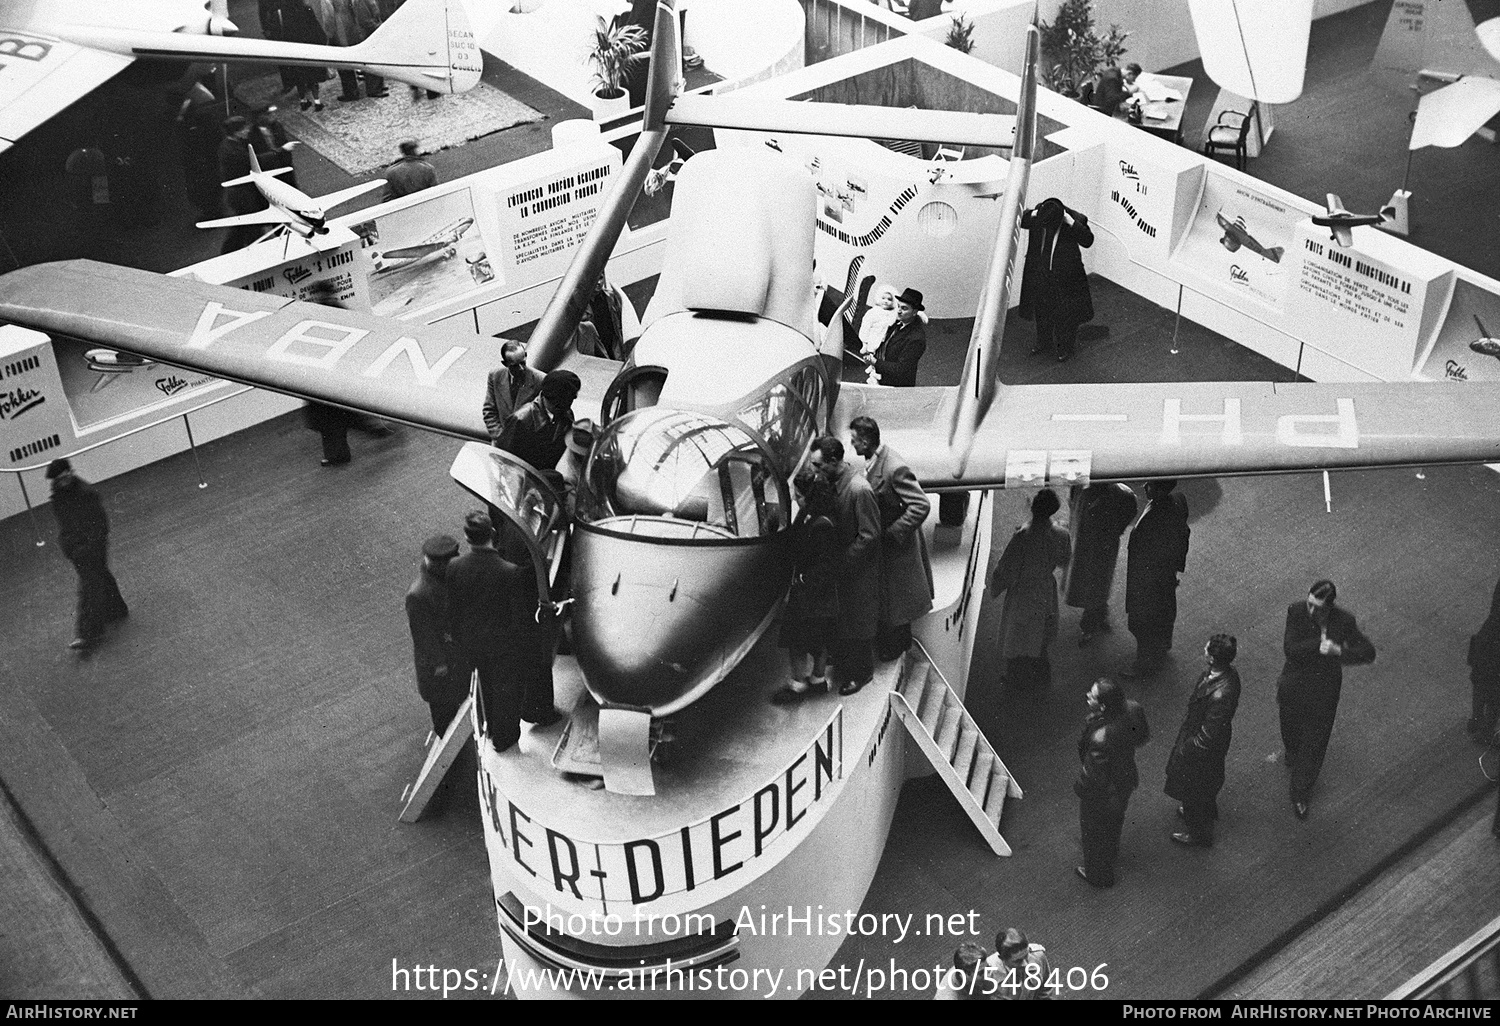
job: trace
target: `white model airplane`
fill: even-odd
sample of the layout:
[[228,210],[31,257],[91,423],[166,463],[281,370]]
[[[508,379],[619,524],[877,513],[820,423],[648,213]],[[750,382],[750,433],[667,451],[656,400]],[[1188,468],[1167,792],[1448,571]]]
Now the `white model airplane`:
[[1478,316],[1474,315],[1475,322],[1480,332],[1480,337],[1470,342],[1469,347],[1474,353],[1500,359],[1500,337],[1492,337]]
[[157,361],[110,349],[98,348],[85,351],[85,360],[89,369],[100,375],[90,390],[93,394],[101,391],[122,375],[131,373],[136,370],[157,365]]
[[1315,216],[1311,218],[1313,224],[1330,228],[1332,240],[1345,249],[1353,245],[1352,228],[1358,226],[1381,226],[1394,222],[1396,215],[1396,196],[1375,215],[1360,215],[1349,212],[1337,194],[1326,194],[1326,215]]
[[410,0],[364,42],[352,47],[319,46],[236,37],[237,28],[216,5],[217,0],[127,0],[0,0],[0,150],[139,59],[222,62],[234,61],[363,69],[429,90],[458,93],[478,83],[483,64],[462,0]]
[[1478,30],[1464,0],[1399,0],[1393,6],[1374,58],[1374,66],[1449,84],[1420,97],[1410,143],[1412,151],[1427,146],[1451,148],[1462,144],[1500,110],[1500,62],[1491,45],[1500,37],[1500,19],[1490,19]]
[[476,221],[472,218],[463,218],[432,234],[422,242],[407,246],[388,249],[371,249],[372,274],[383,274],[413,268],[453,257],[457,252],[457,244]]
[[207,229],[265,224],[283,227],[307,239],[328,232],[326,212],[385,184],[385,179],[378,179],[341,190],[314,199],[292,186],[277,180],[278,176],[289,173],[294,169],[286,167],[262,170],[252,145],[247,147],[251,169],[250,174],[221,183],[226,188],[252,184],[270,205],[265,210],[198,222],[197,227]]
[[998,376],[1001,335],[1021,251],[1020,221],[1036,139],[1037,32],[1030,31],[1000,223],[959,387],[881,388],[840,382],[841,317],[821,340],[812,291],[817,192],[803,165],[764,146],[710,150],[687,159],[678,178],[663,268],[638,344],[625,363],[579,356],[566,345],[673,124],[992,145],[1011,136],[1011,119],[992,115],[680,95],[677,24],[671,0],[659,0],[643,130],[530,340],[530,363],[544,372],[566,364],[584,381],[579,410],[600,402],[600,428],[580,482],[574,516],[538,472],[490,445],[480,411],[494,342],[476,336],[472,342],[375,316],[87,261],[34,265],[0,277],[0,320],[101,344],[230,379],[356,409],[471,440],[452,467],[458,481],[513,520],[531,543],[542,595],[548,591],[544,553],[558,543],[572,546],[573,645],[589,689],[608,715],[661,718],[682,709],[726,676],[774,619],[792,574],[790,481],[819,434],[842,431],[856,414],[872,415],[927,489],[953,491],[1075,482],[1500,461],[1500,385],[1424,383],[1185,383],[1004,386]]

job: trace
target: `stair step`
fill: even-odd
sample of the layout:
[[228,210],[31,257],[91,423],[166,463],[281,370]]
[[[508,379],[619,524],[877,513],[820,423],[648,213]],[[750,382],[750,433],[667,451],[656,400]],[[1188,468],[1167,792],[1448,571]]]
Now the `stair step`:
[[946,704],[947,694],[946,690],[930,686],[929,693],[925,699],[919,717],[924,729],[930,737],[935,737]]
[[921,704],[925,699],[928,688],[928,677],[923,674],[903,677],[899,689],[908,704],[914,712],[920,713]]
[[952,764],[957,747],[963,720],[962,709],[956,705],[949,705],[943,710],[938,730],[933,737],[945,760]]
[[982,750],[976,754],[968,783],[969,792],[982,807],[986,800],[995,759],[993,754],[986,750]]
[[996,767],[992,772],[988,792],[983,804],[984,814],[998,828],[1007,791],[1008,777]]
[[971,772],[981,735],[976,726],[968,719],[964,718],[955,754],[950,763],[966,788],[971,777]]

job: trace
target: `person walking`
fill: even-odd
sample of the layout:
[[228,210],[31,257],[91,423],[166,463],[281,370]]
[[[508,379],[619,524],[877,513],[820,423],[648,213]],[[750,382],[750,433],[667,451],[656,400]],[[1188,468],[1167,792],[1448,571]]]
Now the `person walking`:
[[1096,888],[1112,887],[1116,880],[1114,868],[1128,800],[1139,782],[1134,750],[1149,741],[1149,728],[1141,705],[1127,699],[1119,684],[1102,677],[1091,686],[1085,697],[1089,710],[1078,746],[1080,772],[1073,789],[1080,799],[1080,825],[1084,864],[1075,867],[1075,874]]
[[465,672],[450,632],[449,595],[446,577],[449,562],[459,554],[459,544],[448,535],[438,535],[428,539],[422,546],[422,561],[419,575],[406,592],[404,603],[413,645],[415,669],[419,694],[429,706],[433,732],[439,737],[443,737],[469,691],[469,674]]
[[1226,634],[1214,634],[1204,648],[1208,664],[1190,694],[1187,710],[1167,764],[1165,794],[1182,802],[1177,813],[1185,824],[1185,831],[1171,833],[1171,840],[1181,845],[1207,847],[1213,842],[1213,825],[1218,817],[1217,795],[1224,783],[1226,755],[1232,738],[1232,721],[1240,698],[1241,686],[1239,675],[1232,665],[1237,649],[1236,638]]
[[1177,609],[1176,592],[1179,582],[1178,574],[1185,570],[1190,534],[1187,503],[1184,497],[1175,492],[1176,480],[1167,479],[1146,483],[1147,507],[1131,533],[1127,548],[1126,605],[1128,627],[1137,642],[1134,664],[1120,675],[1128,679],[1150,676],[1158,672],[1171,647]]
[[1084,487],[1074,486],[1070,500],[1076,536],[1064,599],[1068,606],[1082,609],[1080,647],[1087,646],[1098,634],[1112,631],[1108,616],[1108,606],[1122,535],[1137,515],[1138,503],[1133,491],[1126,484],[1096,482]]
[[933,578],[923,528],[932,506],[907,462],[888,445],[882,443],[878,422],[862,415],[850,422],[852,448],[866,461],[865,476],[875,494],[881,522],[881,606],[876,638],[876,655],[882,662],[900,658],[911,645],[911,624],[932,609],[934,593]]
[[1007,545],[989,580],[990,597],[1005,595],[1001,621],[1001,657],[1006,660],[1005,680],[1018,687],[1050,684],[1048,648],[1057,635],[1059,611],[1056,569],[1067,565],[1072,543],[1067,531],[1051,523],[1051,518],[1060,508],[1060,500],[1051,489],[1042,489],[1032,498],[1030,523],[1018,529]]
[[1319,580],[1312,586],[1305,600],[1292,603],[1287,609],[1283,648],[1286,659],[1276,688],[1287,769],[1291,770],[1290,795],[1294,813],[1300,821],[1308,817],[1310,793],[1320,772],[1336,716],[1341,689],[1343,666],[1369,664],[1377,657],[1373,644],[1359,630],[1354,615],[1334,604],[1338,593],[1333,581]]
[[68,647],[84,656],[101,640],[107,626],[128,617],[129,611],[108,564],[109,519],[96,490],[74,472],[68,458],[52,460],[46,471],[46,478],[51,484],[51,506],[58,528],[58,546],[64,556],[73,564],[78,577],[75,636]]

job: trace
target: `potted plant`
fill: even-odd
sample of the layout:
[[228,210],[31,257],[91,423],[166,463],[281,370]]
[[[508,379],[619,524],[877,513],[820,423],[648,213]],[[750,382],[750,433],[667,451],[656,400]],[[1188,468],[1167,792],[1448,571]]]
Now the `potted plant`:
[[627,88],[633,67],[650,58],[647,52],[649,39],[644,29],[638,25],[625,22],[620,15],[609,21],[599,16],[587,59],[593,68],[595,118],[602,122],[624,114],[630,107]]
[[952,16],[945,42],[947,46],[966,54],[970,53],[975,45],[973,38],[974,24],[962,14]]
[[1099,70],[1117,64],[1126,51],[1124,43],[1129,34],[1112,24],[1103,36],[1095,28],[1092,0],[1063,0],[1053,21],[1040,25],[1043,74],[1043,85],[1063,95],[1076,97],[1081,86],[1093,78]]

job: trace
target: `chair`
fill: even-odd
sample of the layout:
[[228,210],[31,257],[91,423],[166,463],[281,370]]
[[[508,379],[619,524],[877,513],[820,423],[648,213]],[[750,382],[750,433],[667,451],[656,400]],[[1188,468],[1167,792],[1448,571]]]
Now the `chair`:
[[[1234,153],[1236,169],[1244,172],[1247,160],[1247,141],[1250,125],[1258,118],[1258,103],[1252,103],[1249,112],[1226,110],[1221,112],[1215,124],[1209,128],[1203,144],[1203,153],[1214,157],[1220,150]],[[1232,120],[1226,124],[1226,118],[1238,119],[1237,123]]]
[[966,147],[961,145],[945,144],[939,144],[934,159],[945,161],[960,161],[964,159]]

